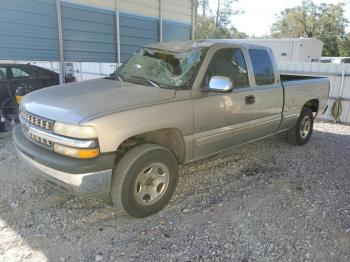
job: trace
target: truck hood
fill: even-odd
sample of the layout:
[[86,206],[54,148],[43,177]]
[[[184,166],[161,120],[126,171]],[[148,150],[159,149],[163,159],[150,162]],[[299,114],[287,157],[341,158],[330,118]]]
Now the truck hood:
[[165,89],[131,83],[105,79],[99,79],[97,80],[83,81],[81,82],[55,86],[43,89],[30,93],[23,98],[21,105],[24,110],[39,116],[56,121],[73,124],[78,124],[84,119],[88,117],[92,117],[131,109],[143,106],[159,103],[173,98],[175,94],[176,90]]

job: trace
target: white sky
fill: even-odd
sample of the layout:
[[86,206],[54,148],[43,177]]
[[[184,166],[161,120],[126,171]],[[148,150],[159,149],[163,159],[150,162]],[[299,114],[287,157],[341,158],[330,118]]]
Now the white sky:
[[[286,8],[294,7],[301,4],[302,0],[239,0],[239,2],[234,6],[245,11],[245,13],[241,15],[237,15],[232,17],[232,23],[238,30],[246,33],[250,36],[261,36],[269,33],[271,26],[275,20],[275,15],[279,13]],[[346,10],[345,16],[350,20],[350,0],[346,0],[342,1],[338,0],[313,0],[314,3],[318,4],[322,2],[325,3],[331,3],[336,4],[340,2],[346,2],[345,10]],[[211,9],[214,10],[218,0],[209,0],[210,2]],[[350,28],[348,27],[347,31],[350,31]]]

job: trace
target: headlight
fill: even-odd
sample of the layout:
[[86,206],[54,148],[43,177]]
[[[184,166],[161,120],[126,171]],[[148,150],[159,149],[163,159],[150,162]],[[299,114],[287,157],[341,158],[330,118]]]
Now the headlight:
[[93,158],[99,155],[100,152],[98,148],[90,149],[81,149],[64,146],[59,144],[55,144],[54,147],[54,151],[57,153],[68,156],[78,158],[85,159],[89,158]]
[[[53,129],[54,133],[60,135],[67,137],[68,140],[77,141],[77,144],[73,143],[70,141],[66,142],[63,138],[62,141],[56,141],[53,148],[55,152],[64,155],[72,157],[85,159],[88,158],[92,158],[97,157],[100,153],[99,148],[95,146],[97,146],[96,137],[97,139],[97,133],[95,128],[91,126],[83,126],[66,124],[58,122],[55,122]],[[94,142],[93,149],[89,146],[83,146],[79,145],[83,142]]]
[[95,128],[91,126],[83,126],[66,124],[58,122],[55,122],[54,127],[54,133],[65,136],[69,137],[82,139],[97,138],[97,133]]

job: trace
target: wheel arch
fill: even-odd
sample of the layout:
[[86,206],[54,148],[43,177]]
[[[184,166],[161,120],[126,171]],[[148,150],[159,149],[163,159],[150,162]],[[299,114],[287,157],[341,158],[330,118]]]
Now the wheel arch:
[[305,107],[309,108],[313,111],[311,112],[317,113],[319,109],[319,99],[313,99],[308,101],[302,106]]
[[119,158],[132,148],[138,145],[148,143],[152,144],[156,144],[164,147],[171,151],[176,157],[179,163],[184,163],[185,159],[186,151],[186,146],[184,138],[182,133],[179,129],[175,128],[164,128],[136,134],[125,139],[120,144],[117,149],[117,158]]

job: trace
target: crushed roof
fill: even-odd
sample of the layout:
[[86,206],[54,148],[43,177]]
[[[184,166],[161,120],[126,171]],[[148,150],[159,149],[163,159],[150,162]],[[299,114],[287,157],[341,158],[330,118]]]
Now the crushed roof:
[[197,48],[215,46],[213,45],[226,44],[230,44],[248,48],[266,48],[266,47],[249,42],[249,40],[245,39],[205,39],[201,40],[178,41],[177,41],[158,43],[151,44],[144,46],[147,48],[157,49],[170,51],[175,52],[182,52],[190,50]]

